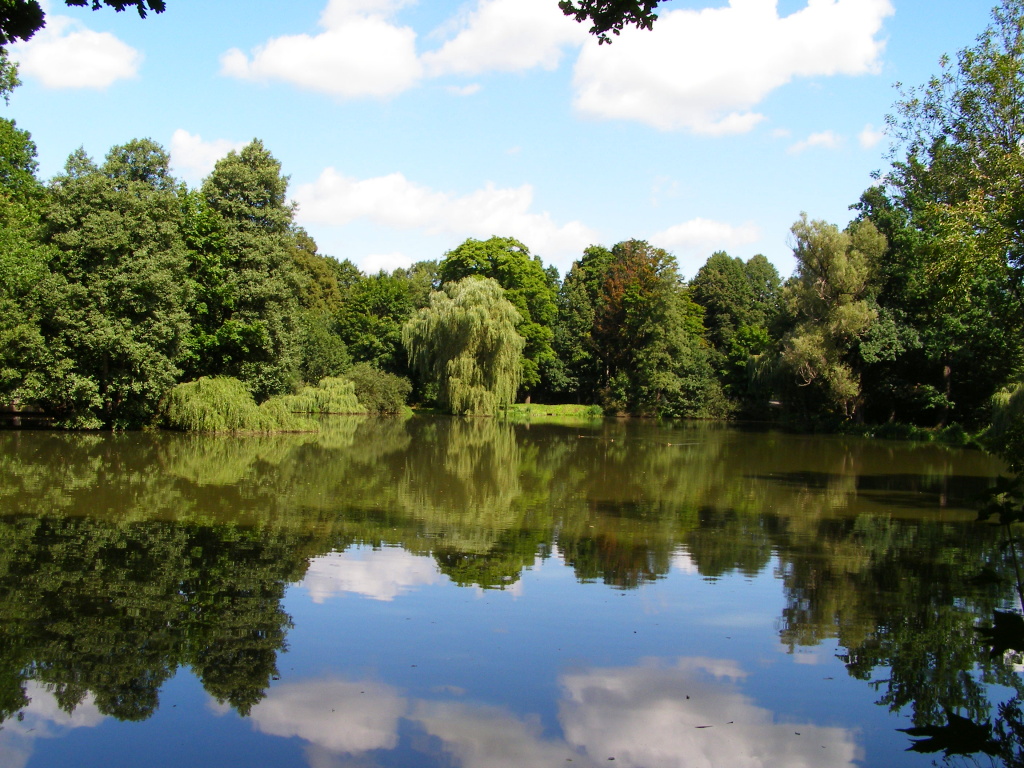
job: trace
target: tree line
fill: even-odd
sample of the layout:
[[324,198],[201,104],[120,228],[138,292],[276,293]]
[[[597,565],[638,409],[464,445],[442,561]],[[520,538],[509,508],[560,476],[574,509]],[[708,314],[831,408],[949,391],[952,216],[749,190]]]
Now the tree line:
[[[904,90],[889,128],[896,142],[891,169],[853,205],[854,219],[844,228],[800,214],[791,231],[796,269],[785,281],[763,255],[742,259],[716,251],[691,280],[683,280],[674,255],[640,239],[587,248],[563,277],[513,236],[467,241],[440,257],[389,273],[363,274],[352,262],[324,256],[297,222],[280,164],[259,140],[227,155],[195,190],[172,176],[165,148],[145,138],[112,148],[101,163],[76,150],[53,180],[39,181],[33,141],[13,120],[0,119],[0,404],[41,409],[66,426],[129,428],[154,423],[173,387],[207,377],[232,377],[258,402],[358,369],[366,399],[383,388],[455,413],[492,413],[514,400],[596,404],[606,412],[667,418],[784,415],[806,421],[896,423],[930,427],[958,423],[973,431],[995,421],[1010,454],[1024,442],[1024,308],[1022,304],[1024,179],[1024,2],[1003,0],[984,33],[921,88]],[[1,55],[0,84],[6,97],[17,84],[17,68]]]

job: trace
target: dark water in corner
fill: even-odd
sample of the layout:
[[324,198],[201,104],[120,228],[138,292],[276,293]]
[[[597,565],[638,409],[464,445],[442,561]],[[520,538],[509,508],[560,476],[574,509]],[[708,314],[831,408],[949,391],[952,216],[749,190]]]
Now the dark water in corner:
[[991,654],[976,626],[991,626],[995,610],[1014,606],[1013,563],[999,528],[975,523],[970,500],[998,474],[999,465],[979,453],[928,446],[752,432],[707,425],[673,428],[610,422],[589,426],[519,425],[440,419],[389,420],[335,419],[320,435],[232,438],[156,434],[84,435],[0,432],[0,766],[199,766],[420,767],[617,766],[621,768],[995,764],[1019,759],[1014,700],[1023,683],[1014,653]]

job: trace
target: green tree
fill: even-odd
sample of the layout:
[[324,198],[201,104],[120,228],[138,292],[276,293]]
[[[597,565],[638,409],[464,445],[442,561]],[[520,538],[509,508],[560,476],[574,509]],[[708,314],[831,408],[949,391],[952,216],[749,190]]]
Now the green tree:
[[734,398],[750,400],[748,369],[751,357],[765,353],[773,343],[772,332],[778,312],[778,297],[781,283],[777,270],[764,256],[758,255],[746,262],[717,251],[710,257],[690,283],[694,301],[704,308],[708,338],[713,350],[713,364],[729,395]]
[[951,414],[975,424],[982,421],[992,394],[1012,378],[1024,359],[1024,227],[1024,162],[1019,149],[1024,137],[1024,4],[1020,0],[1003,0],[993,12],[993,20],[973,46],[941,61],[941,71],[925,85],[905,91],[890,122],[903,156],[885,179],[914,236],[903,241],[913,247],[900,249],[899,256],[920,269],[920,277],[906,283],[936,309],[920,332],[932,367],[941,369],[941,379],[934,388],[943,421]]
[[455,414],[495,414],[500,407],[511,403],[519,386],[521,373],[520,360],[525,341],[515,330],[522,317],[505,296],[498,282],[488,278],[469,277],[446,285],[431,295],[429,305],[416,313],[403,327],[402,338],[410,359],[422,376],[438,383],[438,400],[441,407]]
[[187,261],[181,234],[181,209],[174,179],[170,176],[167,152],[150,140],[136,140],[112,149],[99,169],[80,151],[70,157],[64,173],[52,182],[43,219],[44,239],[56,249],[51,268],[56,276],[40,294],[41,325],[49,356],[45,391],[38,396],[47,409],[74,425],[129,427],[147,423],[156,412],[159,399],[174,384],[180,371],[176,362],[189,325],[185,308],[188,300]]
[[[836,412],[847,418],[857,416],[862,403],[861,390],[862,344],[879,321],[879,312],[870,295],[873,264],[880,258],[886,246],[885,238],[870,221],[856,222],[845,230],[823,221],[810,221],[803,215],[791,230],[795,239],[794,255],[797,260],[795,279],[788,285],[785,298],[795,325],[785,339],[781,360],[784,369],[800,387],[808,387],[818,401],[811,400],[810,411],[822,408]],[[891,350],[871,349],[872,356],[891,355]],[[795,390],[791,390],[790,399],[796,399]]]
[[607,410],[674,417],[721,413],[725,404],[710,362],[704,331],[702,308],[694,302],[679,275],[675,257],[642,241],[632,240],[617,244],[610,250],[595,245],[587,249],[582,259],[573,265],[563,284],[560,299],[559,348],[571,373],[590,402],[600,401]]
[[516,330],[527,341],[523,353],[521,387],[524,393],[534,393],[540,387],[543,371],[556,360],[552,345],[554,335],[553,328],[557,312],[557,288],[544,268],[540,256],[531,256],[528,247],[513,238],[493,237],[485,241],[469,239],[445,255],[439,266],[439,277],[442,283],[455,282],[471,275],[495,279],[504,290],[506,299],[514,305],[521,317]]
[[207,375],[229,375],[244,381],[259,400],[292,389],[299,376],[301,329],[297,296],[302,281],[295,266],[296,232],[293,228],[294,207],[286,201],[287,177],[281,175],[280,164],[257,139],[238,152],[233,151],[218,162],[199,193],[189,198],[186,216],[186,237],[197,278],[197,300],[193,314],[195,320],[185,363],[186,379]]
[[412,285],[407,279],[382,272],[376,275],[362,278],[349,289],[343,306],[336,315],[339,332],[355,362],[366,362],[381,370],[396,374],[403,374],[407,369],[405,353],[402,343],[401,329],[412,313],[413,307],[411,295]]
[[[14,121],[0,118],[0,403],[31,402],[42,387],[42,378],[45,368],[45,344],[39,328],[37,289],[49,276],[49,250],[40,243],[38,225],[43,189],[36,177],[36,147],[29,133],[18,128]],[[18,84],[16,67],[8,61],[0,48],[0,94],[5,96]]]

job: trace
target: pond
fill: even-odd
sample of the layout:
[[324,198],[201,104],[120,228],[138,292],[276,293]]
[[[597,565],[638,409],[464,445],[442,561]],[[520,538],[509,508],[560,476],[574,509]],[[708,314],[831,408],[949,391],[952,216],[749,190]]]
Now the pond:
[[52,766],[362,766],[691,768],[697,766],[924,766],[939,763],[1020,764],[1020,658],[977,631],[1017,606],[1013,556],[1001,527],[974,522],[973,500],[999,473],[1001,465],[978,451],[696,424],[672,427],[615,421],[566,425],[416,417],[405,420],[331,418],[319,434],[262,437],[0,431],[0,765],[14,768]]

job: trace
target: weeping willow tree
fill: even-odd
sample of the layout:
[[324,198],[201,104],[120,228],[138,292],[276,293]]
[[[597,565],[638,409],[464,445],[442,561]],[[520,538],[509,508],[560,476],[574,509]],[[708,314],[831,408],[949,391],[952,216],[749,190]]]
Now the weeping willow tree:
[[494,414],[500,406],[511,403],[519,385],[521,374],[521,355],[526,342],[516,331],[516,325],[521,319],[520,314],[504,296],[504,290],[491,278],[467,277],[431,294],[428,306],[421,309],[403,327],[402,338],[412,364],[424,378],[438,383],[438,404],[453,414]]

